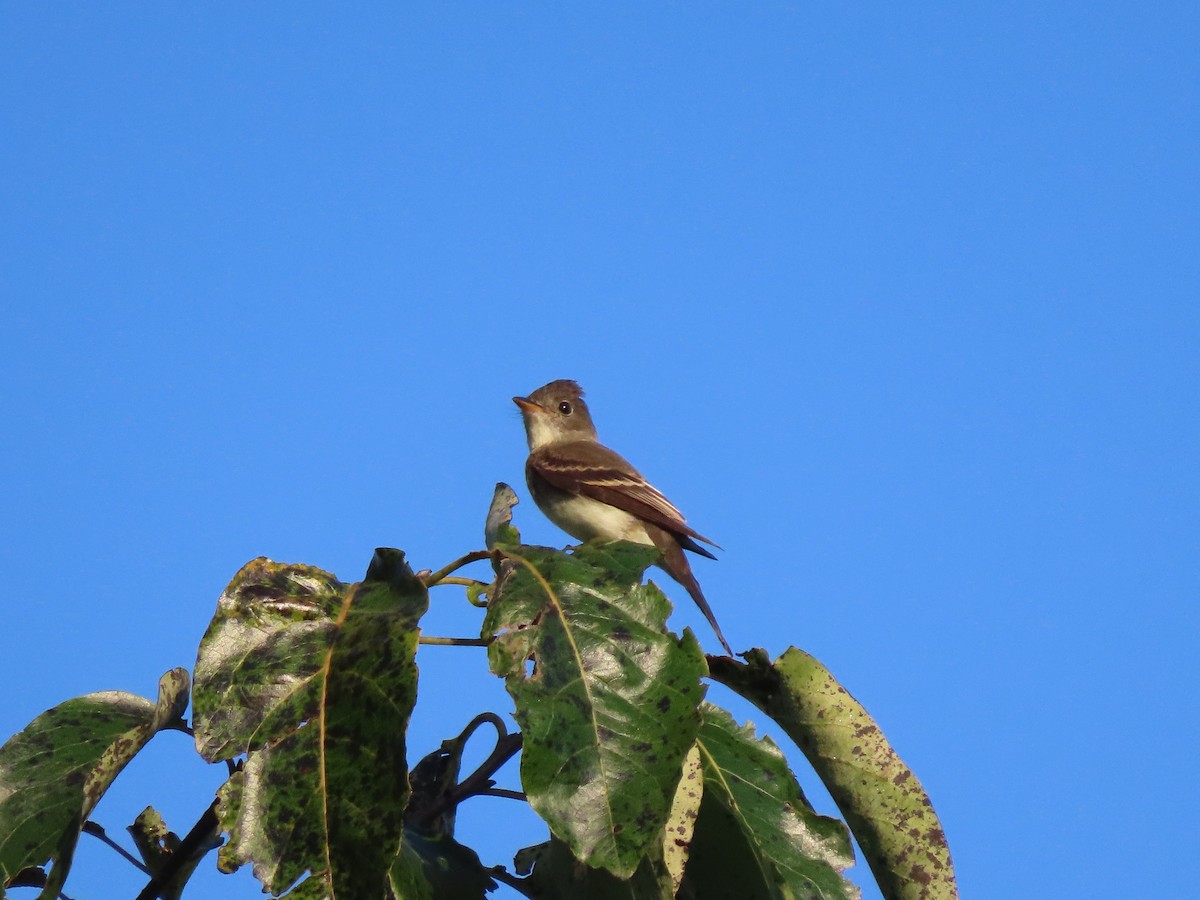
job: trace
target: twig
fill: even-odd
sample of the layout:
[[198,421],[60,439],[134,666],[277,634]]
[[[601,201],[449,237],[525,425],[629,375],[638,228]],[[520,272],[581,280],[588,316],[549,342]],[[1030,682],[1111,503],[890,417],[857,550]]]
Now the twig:
[[474,579],[456,576],[447,576],[442,578],[435,584],[429,586],[458,585],[468,587],[484,588],[488,587],[489,583]]
[[500,738],[508,734],[505,722],[498,714],[488,711],[477,714],[460,733],[455,742],[460,745],[469,739],[480,726],[486,723],[492,725],[497,731]]
[[466,638],[446,637],[428,636],[422,635],[418,637],[418,643],[422,644],[446,646],[464,646],[485,647],[490,645],[492,639],[478,638]]
[[[487,758],[472,774],[452,786],[440,789],[421,804],[419,813],[410,824],[427,827],[467,798],[486,793],[495,796],[524,800],[525,796],[519,792],[496,788],[491,776],[520,750],[522,742],[521,733],[509,734],[503,720],[493,712],[483,712],[473,718],[456,738],[443,742],[442,748],[447,760],[452,761],[456,773],[466,743],[483,724],[491,724],[497,733],[496,744]],[[410,802],[410,814],[416,810]]]
[[525,792],[493,787],[477,791],[473,796],[490,796],[523,801],[528,801]]
[[518,877],[511,874],[500,864],[489,869],[485,870],[487,874],[496,880],[512,888],[531,900],[537,900],[539,895],[535,893],[531,893],[531,888],[526,884],[524,879]]
[[427,576],[423,576],[422,580],[427,587],[435,585],[458,569],[470,563],[492,557],[492,551],[486,550],[479,550],[466,554],[438,571]]
[[498,734],[496,744],[492,752],[476,770],[449,792],[448,803],[455,806],[463,800],[487,790],[493,789],[494,785],[491,776],[521,749],[523,739],[520,733],[509,735],[499,717],[491,713],[486,713],[476,718],[491,722],[497,728]]
[[175,730],[186,734],[194,738],[194,731],[180,716],[180,718],[168,723],[164,726],[164,730]]
[[84,823],[82,831],[95,837],[110,847],[127,861],[146,874],[152,874],[145,864],[136,858],[108,836],[104,828],[97,823],[90,820]]

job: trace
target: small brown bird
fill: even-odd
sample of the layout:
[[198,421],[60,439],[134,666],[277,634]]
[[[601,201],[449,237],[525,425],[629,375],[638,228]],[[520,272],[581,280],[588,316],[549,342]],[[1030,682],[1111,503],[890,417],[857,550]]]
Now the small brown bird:
[[715,632],[728,655],[734,655],[683,553],[685,549],[713,559],[717,558],[696,541],[719,546],[687,525],[683,515],[622,456],[600,443],[578,383],[560,379],[543,386],[526,397],[512,398],[522,412],[530,451],[526,464],[527,483],[535,503],[552,522],[578,540],[623,540],[657,547],[662,555],[661,567],[687,590]]

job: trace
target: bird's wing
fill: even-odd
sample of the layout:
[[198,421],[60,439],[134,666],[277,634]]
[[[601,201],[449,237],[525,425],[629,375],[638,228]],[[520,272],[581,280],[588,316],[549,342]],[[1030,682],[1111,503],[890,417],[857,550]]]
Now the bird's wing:
[[[529,456],[528,465],[542,478],[558,489],[587,496],[622,510],[682,537],[685,547],[689,542],[686,538],[694,538],[714,546],[719,546],[687,525],[682,513],[619,454],[594,441],[573,441],[558,443],[542,448]],[[698,546],[690,546],[696,552],[712,556]]]

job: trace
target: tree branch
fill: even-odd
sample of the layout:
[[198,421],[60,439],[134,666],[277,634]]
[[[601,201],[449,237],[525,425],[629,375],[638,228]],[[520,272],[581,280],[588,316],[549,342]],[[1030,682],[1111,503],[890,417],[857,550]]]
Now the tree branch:
[[144,873],[149,875],[151,873],[144,863],[136,858],[108,836],[104,828],[97,823],[90,821],[85,822],[82,829],[83,833],[89,834],[103,842],[125,859]]
[[447,799],[450,804],[455,806],[463,800],[494,788],[494,782],[490,777],[521,749],[523,739],[520,733],[509,735],[501,719],[493,713],[483,713],[467,727],[471,730],[464,732],[467,738],[482,721],[488,721],[496,727],[498,734],[496,744],[492,752],[474,772],[462,781],[450,792]]
[[209,852],[212,842],[219,834],[220,825],[216,811],[218,800],[214,800],[175,850],[138,896],[136,900],[157,900],[160,896],[160,892],[168,887],[173,879],[188,862]]

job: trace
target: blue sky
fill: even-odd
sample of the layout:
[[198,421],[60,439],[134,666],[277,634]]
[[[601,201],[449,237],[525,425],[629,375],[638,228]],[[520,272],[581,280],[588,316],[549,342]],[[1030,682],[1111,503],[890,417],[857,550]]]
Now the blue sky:
[[[518,488],[517,523],[530,543],[566,543],[527,499],[521,421],[509,398],[565,376],[585,385],[602,438],[629,458],[726,551],[694,567],[734,648],[799,646],[819,657],[870,710],[929,791],[948,834],[964,896],[1180,896],[1194,887],[1197,681],[1200,220],[1200,14],[1189,4],[825,6],[775,5],[555,5],[158,7],[8,6],[0,15],[0,368],[5,624],[0,666],[0,739],[58,701],[101,688],[153,694],[158,675],[193,658],[219,592],[243,563],[260,554],[360,578],[376,545],[403,547],[415,566],[435,568],[478,545],[494,482]],[[96,817],[115,832],[149,802],[185,831],[221,780],[178,735],[163,735],[128,772]],[[507,696],[475,652],[426,646],[411,749],[426,753],[481,709],[508,710]],[[541,833],[506,800],[481,799],[461,814],[463,837],[495,864]],[[134,892],[140,881],[89,840],[67,889],[78,900]],[[435,592],[430,633],[474,634],[480,615],[450,587]],[[188,897],[257,896],[248,872],[228,879],[204,865]],[[659,577],[678,608],[672,621],[717,644],[681,589]],[[831,811],[795,753],[805,790]]]

